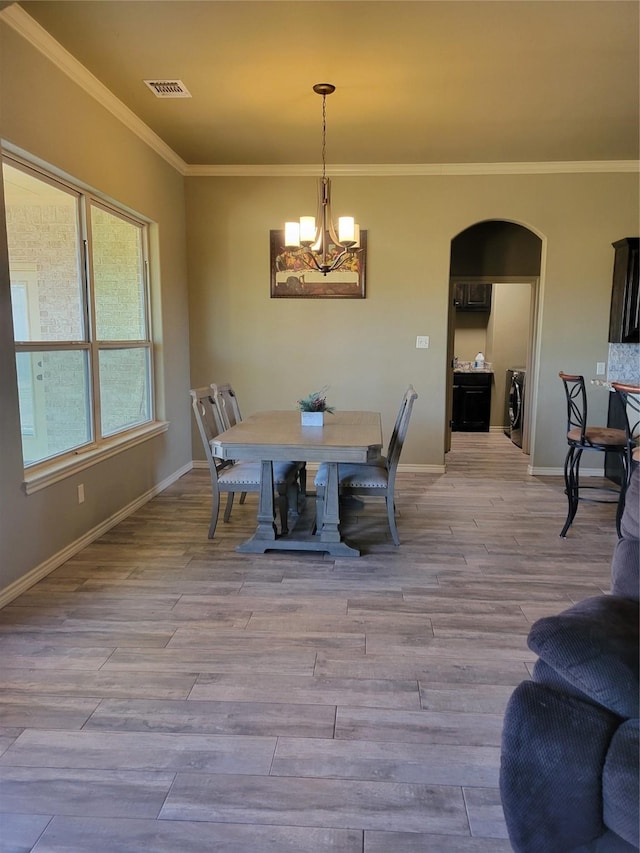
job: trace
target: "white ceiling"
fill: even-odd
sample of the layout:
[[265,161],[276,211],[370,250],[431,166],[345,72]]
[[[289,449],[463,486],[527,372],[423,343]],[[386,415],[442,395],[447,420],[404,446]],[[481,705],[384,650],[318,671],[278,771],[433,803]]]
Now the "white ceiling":
[[[327,162],[337,164],[426,164],[630,160],[639,159],[639,2],[632,0],[290,0],[25,0],[18,4],[144,122],[187,164],[217,165],[316,164],[320,162],[321,98],[311,91],[315,82],[331,82],[338,88],[327,100]],[[144,84],[144,79],[180,79],[191,93],[192,99],[156,99]]]

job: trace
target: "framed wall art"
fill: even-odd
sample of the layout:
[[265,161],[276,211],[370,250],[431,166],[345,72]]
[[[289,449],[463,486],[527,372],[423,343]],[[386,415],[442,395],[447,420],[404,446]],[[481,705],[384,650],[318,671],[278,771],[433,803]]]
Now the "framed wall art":
[[[360,231],[360,248],[353,258],[349,258],[339,269],[325,275],[308,267],[299,256],[299,251],[284,248],[284,230],[270,230],[270,294],[271,298],[365,298],[366,257],[367,231]],[[335,247],[336,254],[340,251],[339,247]]]

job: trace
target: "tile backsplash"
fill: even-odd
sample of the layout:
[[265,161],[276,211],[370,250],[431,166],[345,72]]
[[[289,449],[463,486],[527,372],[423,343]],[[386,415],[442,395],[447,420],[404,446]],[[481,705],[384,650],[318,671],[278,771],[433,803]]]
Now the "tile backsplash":
[[618,381],[636,385],[640,385],[640,344],[617,344],[609,343],[608,360],[607,379],[611,381]]

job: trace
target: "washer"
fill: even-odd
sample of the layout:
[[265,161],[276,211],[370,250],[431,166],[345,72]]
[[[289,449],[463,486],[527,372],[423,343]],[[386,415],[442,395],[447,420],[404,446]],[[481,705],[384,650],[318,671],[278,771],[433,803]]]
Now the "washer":
[[518,447],[522,447],[526,377],[526,370],[522,368],[512,368],[507,370],[505,409],[505,433]]

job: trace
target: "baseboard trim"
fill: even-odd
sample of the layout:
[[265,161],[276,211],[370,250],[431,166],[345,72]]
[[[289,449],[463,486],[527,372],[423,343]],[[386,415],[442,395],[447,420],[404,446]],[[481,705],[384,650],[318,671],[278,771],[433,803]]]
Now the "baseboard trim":
[[[564,467],[542,467],[529,465],[527,470],[529,475],[536,476],[547,476],[564,477]],[[590,469],[580,467],[580,477],[604,477],[604,473],[603,469]]]
[[398,473],[432,474],[433,475],[446,473],[446,465],[408,464],[398,464]]
[[110,529],[129,516],[191,470],[194,465],[190,462],[174,472],[168,477],[143,494],[76,540],[0,591],[0,608],[2,608],[105,533]]

